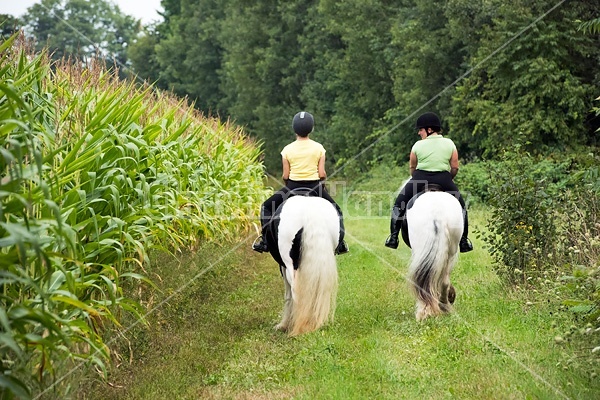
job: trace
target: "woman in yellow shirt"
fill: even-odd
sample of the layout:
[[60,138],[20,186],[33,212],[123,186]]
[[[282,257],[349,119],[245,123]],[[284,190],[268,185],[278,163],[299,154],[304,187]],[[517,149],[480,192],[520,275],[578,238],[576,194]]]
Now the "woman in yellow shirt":
[[309,138],[314,128],[314,118],[310,113],[302,111],[296,114],[293,119],[292,126],[297,139],[283,148],[281,152],[282,157],[283,179],[286,185],[264,202],[261,208],[261,216],[262,234],[259,241],[253,244],[253,249],[258,252],[268,252],[268,246],[265,240],[265,229],[269,226],[272,217],[276,210],[289,196],[292,191],[300,189],[307,189],[310,195],[322,197],[332,203],[338,212],[340,219],[340,238],[335,254],[343,254],[349,251],[344,239],[344,228],[342,211],[328,193],[323,182],[327,177],[325,169],[325,149],[321,144]]

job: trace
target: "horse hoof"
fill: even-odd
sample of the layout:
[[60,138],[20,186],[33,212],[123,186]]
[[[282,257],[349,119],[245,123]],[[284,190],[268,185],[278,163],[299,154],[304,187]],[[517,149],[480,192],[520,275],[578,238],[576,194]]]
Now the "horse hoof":
[[450,285],[448,292],[448,300],[450,304],[454,304],[456,296],[456,292],[454,286],[452,285]]
[[275,330],[285,332],[287,332],[288,328],[287,326],[282,324],[279,324],[275,326]]
[[419,322],[423,321],[433,314],[432,313],[428,307],[423,307],[425,308],[418,308],[415,313],[416,320]]
[[431,315],[428,313],[420,313],[415,315],[417,323],[418,322],[422,322],[427,319]]

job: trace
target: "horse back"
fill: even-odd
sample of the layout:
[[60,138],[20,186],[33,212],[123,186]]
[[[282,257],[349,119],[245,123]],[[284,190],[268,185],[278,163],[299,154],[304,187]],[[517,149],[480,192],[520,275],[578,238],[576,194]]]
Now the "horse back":
[[[428,184],[424,190],[418,193],[410,199],[407,205],[407,211],[412,208],[415,202],[419,197],[425,193],[430,192],[441,192],[443,191],[441,186],[437,184]],[[401,232],[402,238],[405,244],[410,248],[411,248],[408,230],[408,219],[404,218],[401,225]]]
[[[447,213],[454,214],[459,213],[461,226],[462,226],[462,208],[456,198],[452,195],[441,190],[441,186],[433,184],[426,190],[417,194],[408,202],[407,207],[406,218],[402,221],[401,232],[403,240],[408,247],[411,248],[410,241],[409,226],[411,219],[409,213],[415,215],[415,210],[419,213],[427,216],[427,218],[431,217],[440,216]],[[418,224],[419,222],[413,220],[413,224]],[[457,217],[454,221],[458,221]]]
[[[323,224],[330,225],[334,223],[338,225],[334,229],[336,233],[339,233],[339,218],[335,207],[328,201],[320,197],[312,196],[296,195],[285,200],[277,209],[272,218],[271,223],[265,231],[265,238],[271,255],[276,262],[281,266],[285,268],[284,258],[288,259],[292,258],[294,269],[298,268],[302,238],[302,234],[306,225],[309,223],[319,225]],[[285,236],[285,240],[289,242],[285,248],[286,254],[282,258],[280,243],[282,232]]]

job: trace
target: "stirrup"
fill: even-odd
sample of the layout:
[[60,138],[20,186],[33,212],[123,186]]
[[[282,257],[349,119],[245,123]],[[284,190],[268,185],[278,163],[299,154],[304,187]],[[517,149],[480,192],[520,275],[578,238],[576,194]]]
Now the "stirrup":
[[254,240],[252,247],[253,250],[258,252],[260,253],[267,252],[269,251],[268,246],[266,243],[261,234],[261,236],[260,236]]
[[385,245],[385,246],[393,249],[397,249],[399,245],[399,239],[397,235],[390,234],[386,240]]
[[459,249],[461,253],[464,253],[469,252],[473,250],[473,246],[471,242],[468,238],[461,238],[459,245]]
[[338,245],[335,250],[335,254],[337,255],[344,254],[349,252],[349,249],[345,241],[340,241],[338,244]]

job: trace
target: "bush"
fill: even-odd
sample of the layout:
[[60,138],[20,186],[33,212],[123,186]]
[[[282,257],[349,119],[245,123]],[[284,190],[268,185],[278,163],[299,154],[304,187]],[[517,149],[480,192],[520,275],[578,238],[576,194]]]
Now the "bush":
[[600,341],[597,335],[587,336],[600,328],[600,181],[598,177],[598,160],[592,155],[566,157],[557,161],[550,159],[540,160],[517,151],[506,155],[501,162],[488,165],[496,183],[489,188],[489,203],[491,216],[487,224],[488,231],[482,234],[496,263],[494,267],[501,278],[508,284],[529,288],[542,281],[552,293],[558,296],[564,307],[572,312],[576,323],[566,336],[571,337],[573,332],[581,332],[583,340],[577,344],[583,352],[595,359],[600,359]]
[[474,162],[463,165],[460,166],[459,172],[454,179],[463,197],[468,204],[476,204],[487,203],[489,200],[491,187],[494,185],[494,179],[489,172],[492,163],[488,161],[481,161],[479,162]]
[[[560,265],[590,262],[597,259],[597,252],[588,248],[585,252],[577,251],[577,246],[595,244],[593,237],[599,233],[594,224],[597,219],[597,194],[600,189],[597,163],[592,155],[565,156],[557,160],[551,158],[539,159],[517,150],[505,154],[502,160],[496,163],[487,163],[491,179],[495,184],[489,187],[489,202],[492,215],[487,225],[489,232],[483,235],[498,265],[502,265],[500,273],[510,283],[520,282],[534,271],[544,270]],[[583,254],[590,255],[586,261],[580,260]]]
[[547,179],[536,177],[537,164],[533,158],[515,153],[507,153],[501,163],[489,164],[491,178],[496,184],[490,188],[489,204],[491,208],[491,216],[487,224],[488,231],[482,235],[489,246],[490,253],[496,262],[496,269],[501,278],[512,284],[523,283],[531,276],[538,275],[548,267],[545,261],[551,259],[555,249],[556,226],[551,216],[555,205]]
[[567,268],[559,279],[559,289],[565,304],[585,322],[595,323],[600,326],[600,186],[598,182],[598,168],[592,168],[583,174],[579,174],[573,179],[582,181],[576,187],[565,192],[561,204],[561,212],[556,216],[559,227],[558,245],[556,261]]

